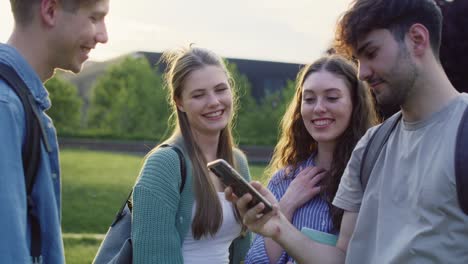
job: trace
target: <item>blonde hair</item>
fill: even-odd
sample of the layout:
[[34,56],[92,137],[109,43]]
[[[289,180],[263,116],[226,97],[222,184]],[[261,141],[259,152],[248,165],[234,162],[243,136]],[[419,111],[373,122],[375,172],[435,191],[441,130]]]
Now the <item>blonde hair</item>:
[[[222,68],[227,75],[233,96],[233,113],[235,113],[236,106],[236,94],[233,88],[232,79],[222,59],[212,52],[207,49],[191,47],[185,49],[165,52],[161,60],[167,64],[165,77],[169,91],[169,102],[172,108],[173,131],[172,136],[182,135],[189,157],[193,166],[193,184],[197,209],[192,223],[192,232],[195,239],[199,239],[207,234],[214,235],[219,229],[223,220],[222,208],[214,185],[209,177],[209,173],[206,167],[206,160],[194,137],[186,114],[178,109],[176,103],[176,99],[181,99],[183,88],[184,90],[184,82],[190,73],[206,66],[216,66]],[[217,152],[217,158],[222,158],[235,167],[233,153],[233,149],[235,146],[232,135],[232,116],[231,119],[226,127],[221,130]],[[239,222],[239,217],[236,210],[236,218]]]

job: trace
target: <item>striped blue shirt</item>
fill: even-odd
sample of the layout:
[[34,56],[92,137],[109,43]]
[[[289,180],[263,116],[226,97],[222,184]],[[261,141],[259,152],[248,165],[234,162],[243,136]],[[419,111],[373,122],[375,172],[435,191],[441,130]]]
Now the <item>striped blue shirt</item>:
[[[327,203],[319,194],[312,199],[294,212],[292,220],[292,224],[299,230],[304,227],[317,230],[331,234],[333,227]],[[278,201],[282,198],[291,182],[295,179],[300,170],[298,169],[292,175],[285,177],[285,169],[281,169],[274,174],[267,187],[271,191]],[[256,235],[251,247],[246,257],[245,264],[266,264],[270,263],[267,255],[264,241],[264,237],[260,235]],[[276,263],[281,264],[287,263],[289,261],[294,261],[284,250]],[[314,154],[305,161],[298,164],[298,168],[302,167],[314,166],[313,158]]]

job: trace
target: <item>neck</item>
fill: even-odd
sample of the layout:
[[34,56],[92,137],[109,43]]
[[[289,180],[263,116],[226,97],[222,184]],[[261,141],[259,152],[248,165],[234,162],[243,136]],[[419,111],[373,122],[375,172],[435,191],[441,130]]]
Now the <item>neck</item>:
[[331,164],[333,159],[333,154],[336,142],[321,142],[319,143],[318,144],[318,149],[317,154],[315,160],[315,166],[328,170],[331,168]]
[[206,160],[208,162],[215,160],[217,157],[217,153],[219,141],[219,133],[216,135],[208,135],[194,132],[194,136],[196,141]]
[[450,82],[441,65],[435,62],[429,62],[424,65],[428,65],[425,71],[421,71],[419,77],[416,81],[411,93],[405,103],[401,106],[404,120],[406,121],[413,122],[423,120],[432,114],[440,110],[459,94]]
[[51,48],[44,42],[44,37],[40,35],[44,33],[31,27],[27,28],[21,28],[15,25],[15,28],[7,43],[17,49],[17,50],[26,60],[31,66],[38,75],[40,79],[44,82],[48,79],[53,75],[54,69],[48,59],[48,52]]

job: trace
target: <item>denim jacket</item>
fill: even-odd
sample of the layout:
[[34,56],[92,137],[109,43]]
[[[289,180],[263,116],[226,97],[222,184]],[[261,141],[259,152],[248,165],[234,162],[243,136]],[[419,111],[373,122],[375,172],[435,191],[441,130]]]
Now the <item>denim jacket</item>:
[[[4,80],[0,79],[0,207],[1,211],[0,222],[1,231],[0,242],[0,258],[2,263],[31,263],[30,250],[30,225],[27,215],[27,207],[24,175],[22,161],[22,147],[25,141],[25,116],[23,107],[21,102],[12,89],[8,86]],[[32,196],[34,204],[33,213],[37,215],[39,219],[41,229],[42,251],[41,249],[43,263],[65,263],[61,229],[61,212],[60,173],[58,157],[58,148],[56,132],[51,119],[45,113],[51,104],[48,94],[40,79],[33,69],[14,47],[0,43],[0,61],[12,66],[27,85],[34,97],[44,125],[48,144],[41,143],[41,158],[37,176],[33,187]]]

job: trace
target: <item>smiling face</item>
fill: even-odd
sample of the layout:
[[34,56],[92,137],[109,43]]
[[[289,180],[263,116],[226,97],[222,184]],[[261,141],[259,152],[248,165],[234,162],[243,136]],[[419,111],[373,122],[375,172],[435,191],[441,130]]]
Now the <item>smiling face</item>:
[[218,66],[206,66],[193,71],[188,75],[183,84],[181,98],[176,99],[178,110],[186,113],[189,124],[194,134],[198,134],[219,136],[220,131],[227,126],[231,118],[233,99],[231,88],[229,84],[227,75],[223,68]]
[[389,30],[382,29],[372,31],[365,37],[358,42],[356,56],[359,62],[359,78],[368,83],[376,97],[379,104],[386,105],[403,105],[413,88],[418,75],[416,66],[412,59],[405,42],[397,42]]
[[319,143],[336,143],[337,140],[343,133],[349,125],[352,112],[352,102],[350,92],[346,82],[340,77],[325,70],[321,70],[310,74],[305,80],[303,85],[302,94],[301,113],[304,124],[307,130],[314,140]]
[[71,12],[62,8],[57,8],[57,17],[53,30],[54,37],[52,39],[50,45],[54,52],[50,54],[56,55],[51,60],[52,67],[71,71],[77,74],[81,69],[83,64],[88,58],[90,50],[95,48],[98,43],[106,43],[108,39],[107,31],[104,19],[109,10],[109,0],[100,0],[89,4],[81,6],[75,11]]

